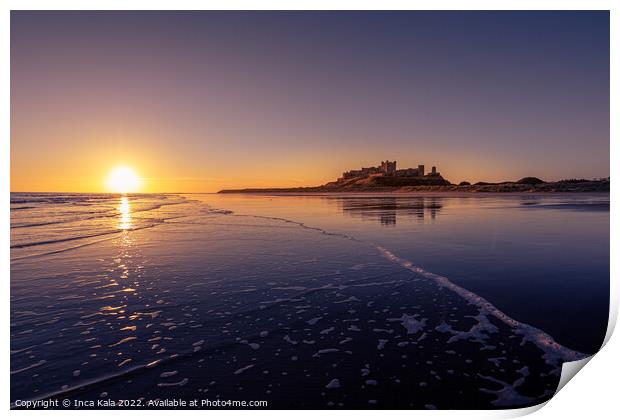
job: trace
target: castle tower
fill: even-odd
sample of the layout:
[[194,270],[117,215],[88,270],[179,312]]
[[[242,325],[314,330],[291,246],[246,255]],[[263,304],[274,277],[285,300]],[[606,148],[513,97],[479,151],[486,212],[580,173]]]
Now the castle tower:
[[381,162],[381,171],[384,175],[391,176],[395,175],[396,171],[396,161],[391,162],[388,160]]

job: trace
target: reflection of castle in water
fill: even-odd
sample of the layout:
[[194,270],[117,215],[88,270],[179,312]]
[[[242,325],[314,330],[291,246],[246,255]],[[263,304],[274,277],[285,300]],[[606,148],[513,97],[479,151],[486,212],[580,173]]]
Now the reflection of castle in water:
[[379,221],[381,225],[387,226],[396,224],[397,216],[414,217],[420,220],[424,220],[427,216],[434,220],[443,206],[441,198],[433,197],[337,197],[338,206],[344,214],[354,217],[358,217],[365,220]]

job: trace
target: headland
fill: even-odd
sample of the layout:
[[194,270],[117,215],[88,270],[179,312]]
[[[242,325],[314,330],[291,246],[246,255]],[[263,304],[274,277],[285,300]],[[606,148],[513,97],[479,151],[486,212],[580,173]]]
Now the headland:
[[493,182],[487,182],[481,181],[473,183],[465,181],[455,184],[443,178],[434,165],[427,174],[424,164],[419,164],[416,168],[396,169],[396,161],[382,161],[380,165],[373,167],[367,167],[346,171],[336,180],[320,186],[308,187],[225,189],[218,193],[294,193],[382,192],[397,193],[426,192],[516,193],[531,193],[540,192],[544,193],[559,192],[565,193],[584,192],[610,192],[610,178],[592,179],[567,179],[549,182],[533,176],[527,176],[515,181]]

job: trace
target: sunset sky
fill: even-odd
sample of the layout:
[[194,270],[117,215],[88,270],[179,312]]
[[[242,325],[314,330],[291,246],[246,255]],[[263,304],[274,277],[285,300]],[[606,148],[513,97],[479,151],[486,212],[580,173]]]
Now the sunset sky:
[[337,178],[343,170],[378,164],[383,159],[397,160],[400,167],[434,164],[449,181],[504,181],[533,175],[549,180],[573,177],[606,177],[609,173],[609,16],[608,12],[54,12],[11,12],[11,191],[105,191],[110,171],[120,165],[130,168],[141,178],[141,192],[212,192],[223,188],[318,185]]

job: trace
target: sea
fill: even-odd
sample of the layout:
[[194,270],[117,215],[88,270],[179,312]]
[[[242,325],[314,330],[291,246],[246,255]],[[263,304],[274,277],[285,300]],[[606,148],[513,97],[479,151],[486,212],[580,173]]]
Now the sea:
[[76,401],[97,401],[124,408],[152,408],[170,401],[201,401],[199,408],[213,408],[222,403],[229,408],[307,409],[480,409],[528,407],[548,400],[556,390],[563,363],[587,357],[599,350],[606,332],[609,307],[609,194],[310,194],[306,195],[228,194],[97,194],[11,193],[10,375],[12,408],[22,407],[24,401],[68,399],[72,409]]

